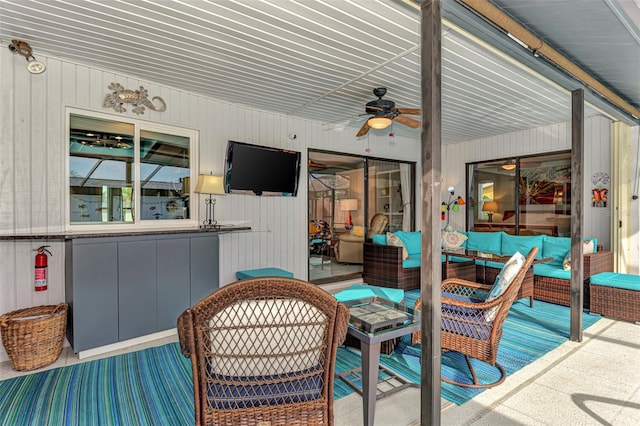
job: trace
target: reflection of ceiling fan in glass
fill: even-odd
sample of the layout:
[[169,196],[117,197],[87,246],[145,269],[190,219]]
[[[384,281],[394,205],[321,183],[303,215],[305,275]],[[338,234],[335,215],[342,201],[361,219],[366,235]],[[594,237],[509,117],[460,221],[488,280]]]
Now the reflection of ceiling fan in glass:
[[348,178],[344,176],[331,174],[317,174],[309,173],[309,191],[325,191],[329,190],[350,189],[350,182]]

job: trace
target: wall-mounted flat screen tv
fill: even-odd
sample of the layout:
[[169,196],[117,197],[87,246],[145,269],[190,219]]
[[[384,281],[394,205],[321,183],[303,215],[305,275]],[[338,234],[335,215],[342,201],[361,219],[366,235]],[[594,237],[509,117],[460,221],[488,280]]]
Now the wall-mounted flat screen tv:
[[228,141],[225,165],[225,192],[230,193],[246,193],[258,195],[285,196],[296,196],[299,182],[301,156],[300,152],[233,141]]

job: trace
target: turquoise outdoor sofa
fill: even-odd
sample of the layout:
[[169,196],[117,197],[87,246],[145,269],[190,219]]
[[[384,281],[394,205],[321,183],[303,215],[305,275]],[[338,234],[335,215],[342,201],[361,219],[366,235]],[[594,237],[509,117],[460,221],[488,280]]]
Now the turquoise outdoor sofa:
[[[570,287],[571,271],[563,269],[563,262],[571,247],[571,240],[567,237],[554,237],[545,235],[527,236],[515,236],[500,232],[470,232],[460,232],[468,238],[462,243],[461,248],[509,256],[516,252],[527,253],[534,245],[538,247],[537,259],[552,258],[552,261],[534,265],[534,299],[570,306]],[[405,245],[409,254],[409,259],[403,260],[401,247],[387,245],[383,235],[364,244],[363,281],[373,285],[409,289],[419,287],[420,275],[420,232],[399,232],[395,233]],[[469,280],[491,282],[502,267],[501,263],[483,261],[467,262],[461,257],[445,264],[443,255],[443,278],[457,275]],[[591,275],[613,270],[612,252],[600,250],[585,254],[583,260],[583,278],[587,284]],[[593,247],[598,248],[597,240],[593,239]],[[469,273],[471,265],[473,269],[473,276]],[[588,304],[588,294],[584,299]],[[588,285],[584,289],[588,293]]]

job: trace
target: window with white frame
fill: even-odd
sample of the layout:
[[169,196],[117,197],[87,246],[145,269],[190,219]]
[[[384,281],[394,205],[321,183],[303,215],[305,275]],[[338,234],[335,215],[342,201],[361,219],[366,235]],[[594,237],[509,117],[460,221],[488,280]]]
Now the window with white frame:
[[69,113],[69,194],[69,225],[136,224],[156,224],[160,221],[174,221],[181,223],[194,220],[190,207],[190,179],[194,174],[194,147],[197,141],[197,131],[150,123],[138,120],[123,120],[117,117],[82,111]]

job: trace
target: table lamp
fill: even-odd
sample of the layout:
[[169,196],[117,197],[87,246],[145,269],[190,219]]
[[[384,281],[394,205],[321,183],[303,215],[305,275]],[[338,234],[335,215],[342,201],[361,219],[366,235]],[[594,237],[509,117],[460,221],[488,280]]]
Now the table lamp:
[[498,203],[494,201],[484,201],[482,209],[482,211],[487,212],[488,218],[488,222],[493,222],[492,217],[495,212],[498,212]]
[[214,210],[216,199],[212,197],[213,194],[224,195],[225,191],[224,192],[223,178],[222,176],[206,175],[203,174],[199,175],[196,187],[194,191],[196,193],[202,193],[209,194],[209,198],[205,199],[206,209],[206,218],[202,223],[201,228],[213,228],[217,227],[217,222],[214,218]]
[[353,224],[351,214],[351,210],[357,210],[358,206],[358,199],[344,199],[340,201],[340,210],[346,212],[345,229],[350,230],[353,228]]

